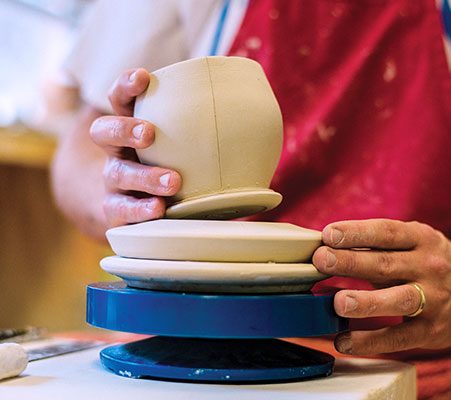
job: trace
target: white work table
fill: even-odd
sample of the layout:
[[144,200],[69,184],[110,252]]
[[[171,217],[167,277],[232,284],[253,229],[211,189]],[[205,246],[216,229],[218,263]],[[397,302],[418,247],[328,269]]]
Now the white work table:
[[171,400],[204,400],[208,399],[221,400],[262,400],[266,399],[277,400],[323,400],[392,399],[402,400],[416,399],[415,368],[409,364],[393,361],[349,358],[337,359],[334,374],[330,377],[295,383],[259,385],[227,385],[180,383],[123,378],[105,370],[100,363],[98,355],[100,347],[32,362],[21,376],[0,382],[0,400],[28,400],[47,399],[84,400],[88,399],[103,400],[138,400],[142,399]]

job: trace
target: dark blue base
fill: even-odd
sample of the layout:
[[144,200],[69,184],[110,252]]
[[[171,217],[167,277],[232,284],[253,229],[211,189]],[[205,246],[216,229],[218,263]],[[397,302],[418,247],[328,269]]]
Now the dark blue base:
[[124,332],[181,337],[223,339],[251,339],[318,336],[337,333],[348,329],[348,321],[336,315],[333,309],[333,294],[323,295],[314,295],[310,293],[272,294],[245,295],[241,294],[207,294],[164,292],[129,288],[122,281],[112,283],[98,283],[89,285],[87,291],[87,322],[97,327]]
[[196,339],[169,337],[156,337],[136,342],[109,347],[101,351],[100,357],[104,366],[119,375],[131,378],[146,378],[197,383],[221,383],[248,384],[275,383],[296,381],[331,375],[333,368],[334,358],[328,354],[274,339],[247,340],[243,339],[218,340],[214,339]]

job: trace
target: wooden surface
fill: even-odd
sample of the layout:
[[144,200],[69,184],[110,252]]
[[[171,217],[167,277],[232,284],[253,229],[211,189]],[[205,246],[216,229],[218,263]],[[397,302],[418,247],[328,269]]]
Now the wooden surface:
[[42,133],[37,132],[21,126],[14,126],[16,127],[0,128],[0,164],[35,167],[48,167],[51,161],[53,153],[56,147],[56,138]]
[[54,205],[50,189],[48,168],[56,143],[55,139],[28,131],[21,132],[1,129],[0,134],[0,294],[0,327],[21,327],[27,325],[45,326],[51,330],[85,329],[85,285],[89,282],[112,279],[101,271],[98,262],[104,256],[111,253],[107,247],[96,243],[83,236],[61,216]]

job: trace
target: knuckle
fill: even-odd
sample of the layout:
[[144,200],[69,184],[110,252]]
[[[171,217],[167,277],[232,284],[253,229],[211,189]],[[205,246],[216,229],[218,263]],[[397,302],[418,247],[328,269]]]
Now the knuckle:
[[378,275],[383,279],[389,278],[392,276],[393,272],[393,266],[392,259],[388,253],[381,251],[383,252],[379,252],[379,253],[377,261],[377,265]]
[[117,119],[113,119],[110,124],[110,136],[113,141],[119,141],[122,139],[124,130],[123,127],[122,123],[118,120]]
[[128,222],[135,222],[140,220],[141,210],[142,209],[141,204],[140,202],[137,202],[130,207],[128,207],[127,212],[126,218]]
[[406,223],[406,224],[414,230],[417,231],[422,231],[426,225],[417,221],[413,220],[415,221],[410,221]]
[[369,295],[366,302],[366,307],[361,310],[364,311],[366,317],[368,317],[376,314],[379,308],[379,302],[376,297],[372,294],[369,294]]
[[429,240],[434,237],[435,237],[437,232],[430,226],[426,224],[416,221],[411,221],[406,223],[409,227],[411,232],[414,239],[417,243],[421,240]]
[[353,274],[357,269],[358,268],[358,264],[356,254],[352,251],[343,251],[342,256],[338,255],[337,269],[341,270],[341,272],[347,275],[349,274]]
[[113,159],[109,164],[107,168],[106,169],[106,180],[110,186],[115,187],[120,187],[122,182],[123,182],[124,176],[124,165],[122,161],[118,159]]
[[383,220],[381,223],[385,238],[386,243],[394,243],[397,239],[399,230],[399,226],[398,225],[395,221]]
[[136,170],[135,176],[136,180],[140,187],[150,189],[154,186],[151,183],[152,170],[147,168],[141,167]]
[[[439,304],[448,304],[451,294],[449,290],[447,290],[439,289],[434,292],[435,302],[437,302]],[[428,306],[427,302],[426,304],[426,308]],[[451,315],[451,313],[447,314],[450,315]],[[450,309],[448,312],[451,311]]]
[[432,235],[436,233],[435,229],[428,225],[427,224],[416,221],[413,221],[413,225],[415,229],[416,230],[422,234],[425,235]]
[[431,254],[426,257],[425,265],[429,273],[432,273],[437,276],[444,277],[448,276],[450,272],[450,266],[444,256],[435,254]]
[[123,220],[128,221],[128,218],[127,218],[129,211],[129,209],[127,201],[125,199],[121,199],[117,201],[114,207],[113,211],[117,216],[122,218]]
[[432,340],[436,339],[437,338],[442,338],[448,334],[448,330],[446,324],[445,324],[441,322],[437,322],[430,324],[428,335]]
[[114,82],[110,87],[107,94],[108,98],[108,99],[113,106],[116,101],[117,88],[119,83],[119,78],[114,81]]

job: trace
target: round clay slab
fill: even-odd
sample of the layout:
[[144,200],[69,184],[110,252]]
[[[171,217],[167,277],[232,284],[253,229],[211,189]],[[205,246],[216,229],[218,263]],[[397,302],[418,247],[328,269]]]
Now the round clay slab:
[[106,235],[113,250],[117,255],[124,257],[139,258],[155,260],[173,260],[190,261],[264,263],[270,262],[283,263],[309,262],[313,253],[321,244],[321,232],[302,228],[288,223],[278,223],[235,221],[187,220],[173,220],[163,219],[119,227],[108,230]]
[[159,290],[172,291],[201,292],[230,293],[268,293],[299,292],[308,291],[314,283],[327,277],[327,276],[318,272],[312,264],[278,263],[218,263],[208,262],[174,261],[135,259],[113,256],[102,259],[100,265],[105,271],[121,278],[131,287]]
[[166,217],[173,219],[195,219],[226,220],[233,219],[251,215],[261,212],[270,210],[279,205],[282,200],[282,195],[269,189],[260,189],[258,190],[250,190],[220,193],[216,193],[209,195],[186,200],[168,207],[166,211]]

